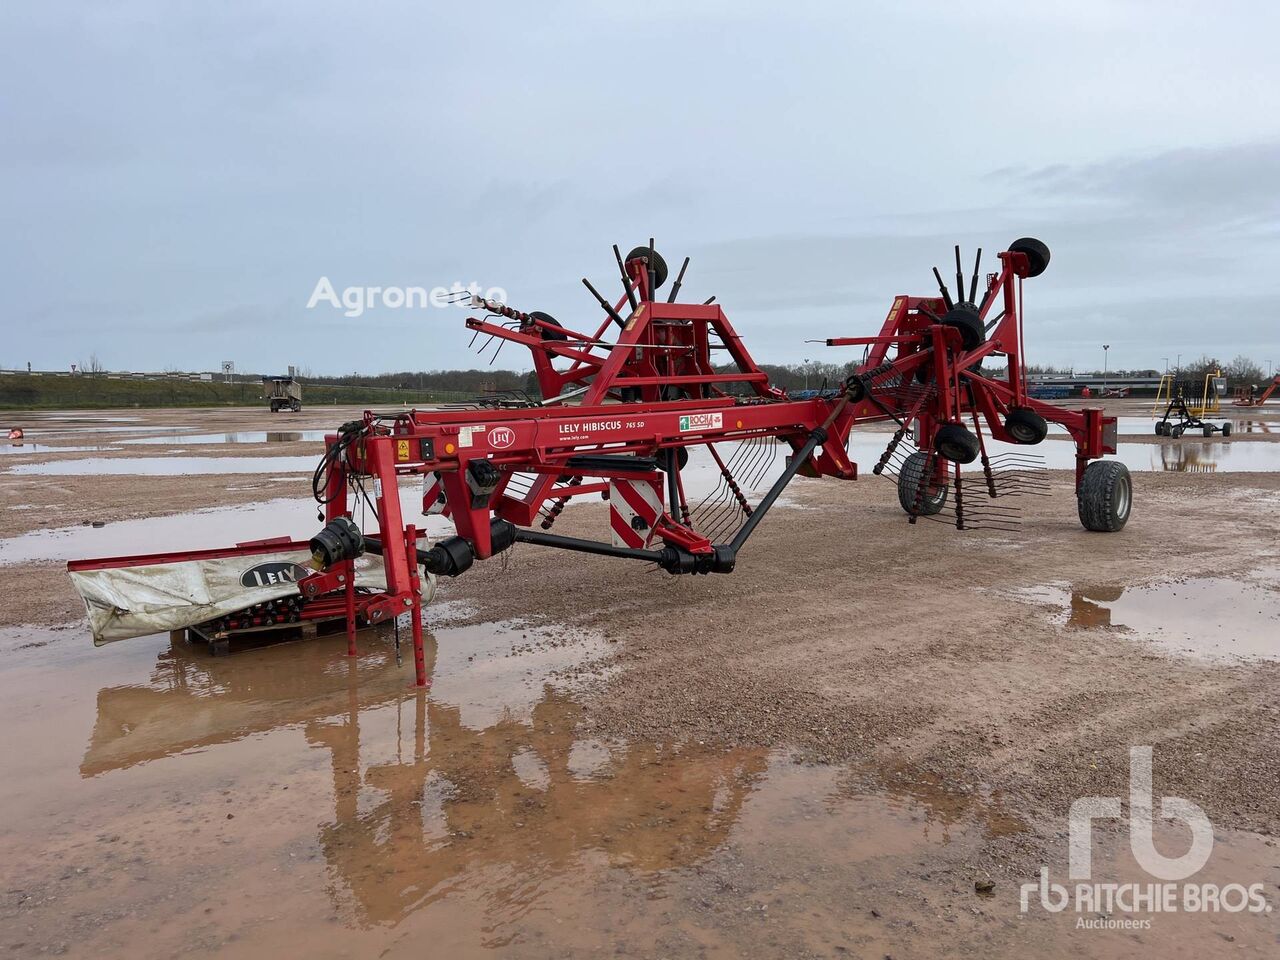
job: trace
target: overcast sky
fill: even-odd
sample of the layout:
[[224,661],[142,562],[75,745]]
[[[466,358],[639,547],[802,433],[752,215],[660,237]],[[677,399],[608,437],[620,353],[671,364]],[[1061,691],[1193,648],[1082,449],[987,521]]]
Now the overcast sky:
[[[894,293],[931,293],[930,266],[948,267],[953,242],[994,252],[1023,234],[1041,238],[1053,249],[1050,270],[1025,288],[1029,360],[1097,367],[1109,342],[1111,368],[1162,366],[1163,357],[1243,354],[1280,363],[1277,281],[1280,244],[1280,7],[1264,3],[1083,2],[1040,4],[732,2],[558,3],[203,3],[40,0],[5,4],[0,16],[1,366],[62,369],[95,353],[110,370],[213,369],[225,358],[252,372],[296,363],[324,373],[472,366],[461,309],[375,309],[356,319],[305,304],[322,275],[336,286],[501,286],[518,309],[542,309],[584,329],[598,320],[579,278],[613,283],[612,242],[627,250],[652,234],[669,262],[690,254],[688,298],[718,297],[760,361],[850,358],[804,340],[875,332]],[[510,347],[498,364],[528,366]]]

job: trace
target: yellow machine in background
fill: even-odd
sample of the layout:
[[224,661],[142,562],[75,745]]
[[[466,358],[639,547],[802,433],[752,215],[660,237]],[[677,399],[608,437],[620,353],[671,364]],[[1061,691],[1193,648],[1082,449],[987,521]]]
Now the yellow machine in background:
[[1162,412],[1162,406],[1166,408],[1174,402],[1175,394],[1181,391],[1189,413],[1195,417],[1202,417],[1207,414],[1218,413],[1221,408],[1220,401],[1226,390],[1226,379],[1219,369],[1205,375],[1202,389],[1197,403],[1194,395],[1188,396],[1185,384],[1178,384],[1174,375],[1166,373],[1162,376],[1151,412],[1154,417]]

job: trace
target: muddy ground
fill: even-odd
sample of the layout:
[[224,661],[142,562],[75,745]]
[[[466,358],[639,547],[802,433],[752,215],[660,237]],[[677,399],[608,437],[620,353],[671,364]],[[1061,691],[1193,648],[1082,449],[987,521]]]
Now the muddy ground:
[[[1273,907],[1280,892],[1280,472],[1209,472],[1211,440],[1181,439],[1183,471],[1135,473],[1135,514],[1120,535],[1087,534],[1078,524],[1069,474],[1049,471],[1050,496],[1024,498],[1017,532],[907,523],[888,480],[796,481],[727,576],[686,578],[524,546],[445,585],[429,612],[432,693],[414,691],[389,634],[363,636],[357,662],[336,638],[243,651],[225,659],[164,637],[93,648],[59,562],[1,562],[7,590],[0,628],[0,709],[5,715],[0,935],[11,954],[412,956],[432,947],[452,955],[821,956],[1132,956],[1274,955],[1280,935],[1275,912],[1150,913],[1020,909],[1020,884],[1066,876],[1067,809],[1079,796],[1129,796],[1129,747],[1152,746],[1154,795],[1192,799],[1211,819],[1216,841],[1210,864],[1186,882],[1262,884]],[[283,437],[248,443],[182,443],[182,434],[325,429],[354,413],[330,408],[274,417],[264,410],[121,412],[122,421],[24,417],[29,440],[51,447],[0,457],[0,539],[99,520],[126,541],[134,518],[306,496],[309,478],[295,469],[233,474],[36,476],[6,472],[16,464],[88,458],[313,456],[320,442]],[[1095,824],[1094,881],[1153,882],[1133,861],[1123,823]],[[600,503],[566,510],[555,530],[599,537],[608,516]],[[1237,433],[1227,444],[1280,442],[1280,417],[1248,414],[1269,429]],[[1187,831],[1163,824],[1157,843],[1171,857],[1187,849]],[[172,443],[123,445],[159,427],[176,427]],[[1109,412],[1140,417],[1146,405],[1131,402]],[[56,445],[110,448],[57,453]]]

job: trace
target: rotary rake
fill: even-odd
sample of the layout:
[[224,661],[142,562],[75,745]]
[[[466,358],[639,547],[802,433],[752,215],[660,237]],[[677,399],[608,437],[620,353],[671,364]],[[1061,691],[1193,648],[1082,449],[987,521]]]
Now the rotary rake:
[[[530,351],[540,395],[506,394],[469,405],[385,414],[369,412],[330,435],[312,485],[326,525],[307,545],[312,560],[295,585],[302,602],[344,609],[352,654],[357,625],[389,622],[410,611],[418,681],[423,685],[422,574],[455,577],[519,543],[636,561],[675,575],[730,574],[756,528],[796,475],[852,481],[859,475],[849,447],[856,425],[891,421],[897,427],[871,471],[896,481],[899,501],[911,524],[922,518],[947,521],[959,528],[1006,528],[1017,521],[1009,501],[1046,492],[1035,458],[1020,449],[996,453],[993,444],[1029,447],[1044,441],[1050,422],[1063,426],[1076,448],[1075,476],[1079,518],[1087,530],[1113,532],[1125,526],[1132,500],[1130,478],[1123,464],[1098,459],[1116,450],[1116,421],[1094,407],[1067,411],[1029,397],[1023,373],[1022,282],[1045,271],[1050,251],[1036,239],[1020,239],[998,254],[996,270],[982,275],[980,249],[967,284],[957,246],[955,295],[935,267],[937,295],[896,297],[877,335],[826,339],[830,347],[863,347],[863,357],[836,389],[793,400],[755,363],[715,297],[695,304],[678,299],[690,261],[686,257],[663,298],[669,268],[650,241],[624,256],[613,247],[623,293],[609,300],[587,278],[582,281],[601,313],[597,322],[578,331],[548,314],[470,296],[467,325],[484,350],[514,343]],[[610,504],[608,533],[598,540],[553,531],[567,503],[600,497]],[[404,518],[397,487],[404,476],[423,478],[423,514],[447,517],[453,534],[430,543],[420,525]],[[685,488],[691,452],[719,479],[715,491],[691,504]],[[381,556],[386,588],[357,590],[354,564],[365,553]],[[352,518],[357,499],[375,512],[377,530],[361,530]],[[754,502],[749,493],[777,463],[775,448],[787,454],[778,474]],[[1003,356],[1002,374],[984,372],[983,363]]]

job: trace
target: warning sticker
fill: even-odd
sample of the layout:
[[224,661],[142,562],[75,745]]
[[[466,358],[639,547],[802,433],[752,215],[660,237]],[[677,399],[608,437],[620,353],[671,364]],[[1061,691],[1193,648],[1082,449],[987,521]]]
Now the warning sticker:
[[478,433],[483,433],[487,430],[485,425],[460,426],[458,437],[458,445],[461,448],[473,446],[473,434]]
[[396,460],[402,462],[410,460],[410,441],[406,439],[396,440]]
[[683,415],[679,417],[679,431],[684,432],[717,429],[722,428],[723,418],[720,412],[707,413]]

